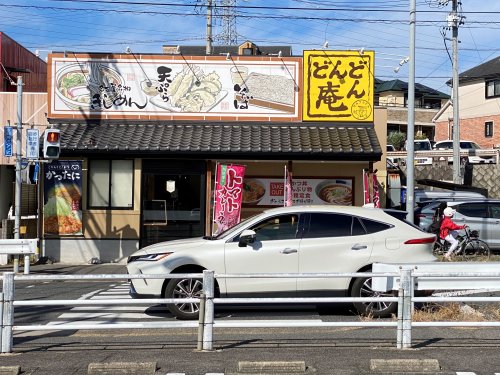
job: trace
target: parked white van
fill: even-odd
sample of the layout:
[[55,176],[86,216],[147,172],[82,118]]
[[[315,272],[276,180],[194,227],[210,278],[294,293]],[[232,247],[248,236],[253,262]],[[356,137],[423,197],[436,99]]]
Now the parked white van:
[[[432,145],[429,139],[418,139],[414,140],[414,151],[432,151]],[[414,165],[432,165],[433,160],[432,157],[428,156],[415,155],[414,161]],[[407,140],[405,143],[404,149],[407,150]]]

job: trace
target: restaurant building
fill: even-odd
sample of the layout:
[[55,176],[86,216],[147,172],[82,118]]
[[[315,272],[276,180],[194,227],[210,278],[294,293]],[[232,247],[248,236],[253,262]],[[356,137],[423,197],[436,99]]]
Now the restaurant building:
[[328,204],[361,205],[374,198],[378,187],[383,202],[383,184],[373,184],[373,173],[376,169],[380,182],[385,180],[385,160],[379,139],[386,141],[386,109],[373,107],[374,52],[330,51],[306,51],[302,57],[285,56],[281,53],[249,56],[227,54],[206,56],[184,55],[178,51],[170,55],[55,53],[48,57],[48,116],[50,124],[61,131],[61,157],[44,166],[44,223],[43,254],[62,262],[87,262],[94,257],[104,262],[124,262],[137,248],[162,241],[213,234],[213,193],[216,165],[243,165],[245,169],[241,218],[247,217],[268,208],[284,205],[285,172],[291,176],[293,205]]

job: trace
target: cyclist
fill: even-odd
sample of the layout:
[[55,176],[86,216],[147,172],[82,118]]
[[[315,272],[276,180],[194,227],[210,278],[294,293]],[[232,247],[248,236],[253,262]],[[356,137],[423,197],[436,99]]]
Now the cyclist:
[[450,246],[447,252],[444,256],[445,260],[449,260],[451,256],[458,246],[459,242],[456,237],[459,235],[457,230],[464,229],[467,225],[458,225],[453,222],[452,218],[456,211],[450,207],[446,207],[443,212],[443,219],[441,223],[440,230],[440,238],[448,242]]

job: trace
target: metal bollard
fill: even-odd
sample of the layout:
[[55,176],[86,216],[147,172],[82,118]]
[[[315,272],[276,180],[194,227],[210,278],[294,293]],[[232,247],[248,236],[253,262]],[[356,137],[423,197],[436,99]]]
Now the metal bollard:
[[200,296],[199,315],[198,339],[197,346],[197,350],[202,350],[203,348],[203,339],[204,331],[205,319],[205,315],[206,297],[204,293],[203,292]]
[[25,255],[24,260],[24,274],[29,274],[30,272],[30,257],[29,255]]
[[14,272],[5,272],[3,279],[3,294],[4,292],[3,301],[2,338],[1,354],[12,352],[13,340],[12,330],[14,319],[14,308],[13,304],[14,298]]
[[205,319],[203,337],[203,342],[202,349],[208,351],[213,351],[213,336],[214,314],[214,304],[213,300],[214,296],[214,271],[204,270],[203,273],[203,292],[206,296],[205,313]]

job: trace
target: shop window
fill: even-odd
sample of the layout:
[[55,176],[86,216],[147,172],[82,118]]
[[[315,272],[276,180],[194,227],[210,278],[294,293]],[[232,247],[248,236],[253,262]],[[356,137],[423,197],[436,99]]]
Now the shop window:
[[88,204],[89,208],[99,208],[128,209],[133,208],[133,180],[134,164],[133,160],[89,160],[89,173]]
[[493,136],[493,121],[489,121],[485,122],[485,137],[490,138]]

